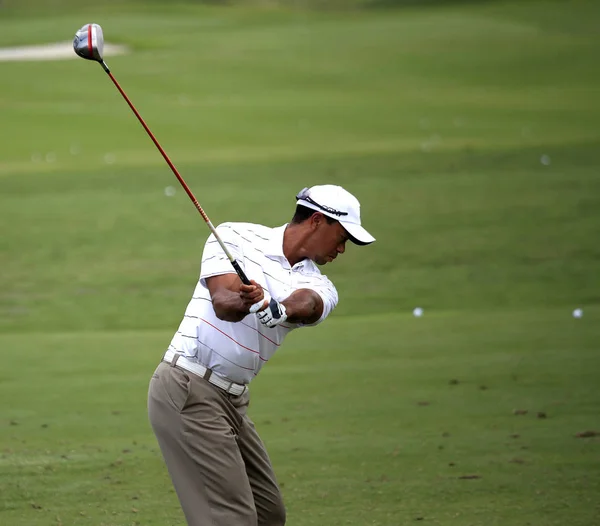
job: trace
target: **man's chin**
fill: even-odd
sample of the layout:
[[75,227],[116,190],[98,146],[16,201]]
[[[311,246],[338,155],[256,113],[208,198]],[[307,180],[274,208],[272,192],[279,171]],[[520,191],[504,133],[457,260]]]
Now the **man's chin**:
[[328,257],[320,258],[315,260],[315,263],[320,266],[326,265],[326,264],[331,262],[335,259],[334,258],[327,256]]

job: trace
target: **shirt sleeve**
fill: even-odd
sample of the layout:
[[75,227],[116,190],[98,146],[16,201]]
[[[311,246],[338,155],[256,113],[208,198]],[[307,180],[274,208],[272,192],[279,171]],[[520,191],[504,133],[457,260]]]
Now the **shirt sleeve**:
[[[207,287],[206,283],[206,279],[213,276],[231,273],[236,273],[229,259],[226,255],[215,236],[211,233],[205,244],[201,263],[200,282],[202,286]],[[224,223],[216,227],[217,233],[233,257],[243,268],[243,254],[240,236],[232,225],[227,223]]]
[[337,305],[339,299],[337,291],[332,282],[325,275],[321,275],[317,278],[311,279],[309,283],[303,284],[302,288],[310,289],[318,293],[323,302],[323,311],[321,317],[316,322],[309,324],[301,324],[301,326],[315,326],[324,321]]

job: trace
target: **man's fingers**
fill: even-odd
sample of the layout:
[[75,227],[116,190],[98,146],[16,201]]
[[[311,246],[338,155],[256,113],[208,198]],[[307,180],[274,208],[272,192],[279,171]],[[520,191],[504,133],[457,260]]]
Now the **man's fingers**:
[[248,285],[242,283],[240,286],[240,291],[249,292],[251,292],[255,290],[262,290],[262,286],[254,280],[250,280],[250,284]]
[[240,296],[244,302],[251,302],[253,303],[259,300],[259,299],[263,297],[263,291],[261,290],[255,290],[251,292],[240,292]]
[[263,294],[263,290],[262,286],[253,280],[251,280],[251,284],[247,285],[243,284],[240,285],[240,296],[245,300],[256,302]]
[[[287,319],[287,314],[285,306],[281,303],[277,302],[276,300],[270,299],[268,304],[265,309],[255,313],[258,319],[259,319],[260,323],[269,328],[272,328],[286,321]],[[250,312],[253,312],[252,307]]]
[[267,290],[265,289],[258,283],[251,279],[251,285],[240,285],[240,290],[239,294],[242,301],[249,309],[250,313],[255,313],[265,308],[268,304],[270,300],[270,296]]
[[255,303],[250,306],[249,311],[251,313],[256,313],[260,318],[261,314],[261,309],[265,309],[266,299],[261,299]]
[[248,307],[252,306],[256,304],[260,304],[262,309],[265,300],[262,296],[257,298],[242,298],[242,301],[245,306]]
[[269,295],[268,291],[261,289],[261,295],[255,302],[250,305],[249,312],[254,313],[261,311],[267,307],[271,299],[270,295]]

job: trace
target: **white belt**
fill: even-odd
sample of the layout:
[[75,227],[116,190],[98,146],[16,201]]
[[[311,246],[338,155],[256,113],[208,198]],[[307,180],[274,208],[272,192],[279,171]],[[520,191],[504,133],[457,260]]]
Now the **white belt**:
[[245,392],[247,386],[242,384],[237,384],[219,376],[211,370],[200,364],[192,361],[188,359],[183,355],[169,349],[165,354],[162,361],[190,372],[206,380],[212,384],[220,388],[226,392],[235,396],[239,396]]

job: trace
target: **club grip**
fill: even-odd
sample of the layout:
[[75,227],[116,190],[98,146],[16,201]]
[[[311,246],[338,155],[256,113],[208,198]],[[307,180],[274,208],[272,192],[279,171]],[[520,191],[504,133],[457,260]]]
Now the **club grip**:
[[234,268],[235,269],[243,284],[247,285],[251,285],[250,281],[236,260],[231,261],[231,263]]

